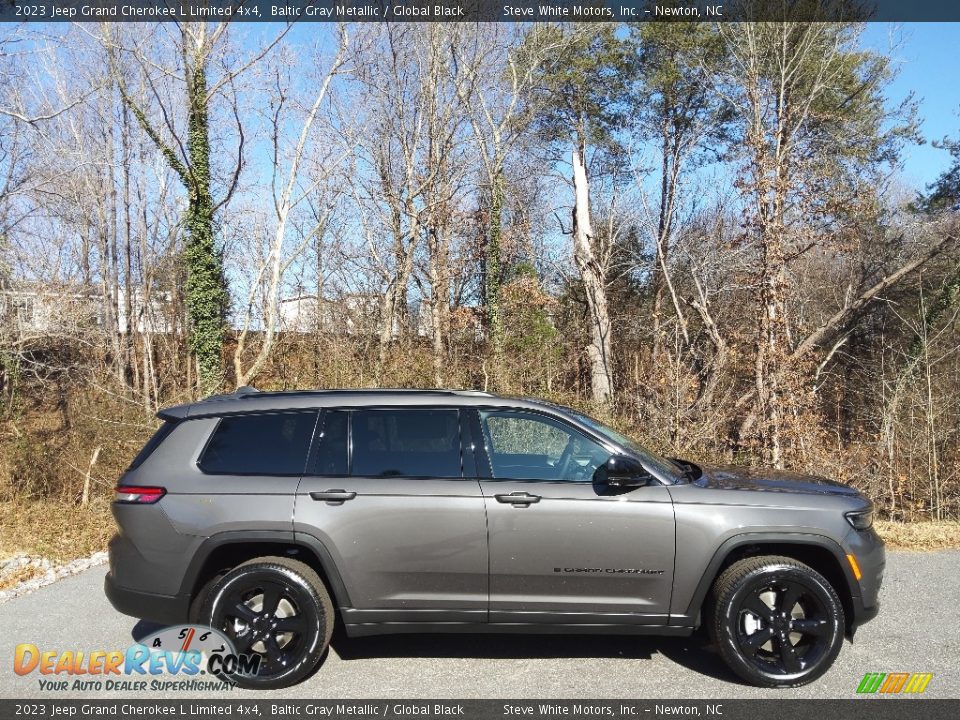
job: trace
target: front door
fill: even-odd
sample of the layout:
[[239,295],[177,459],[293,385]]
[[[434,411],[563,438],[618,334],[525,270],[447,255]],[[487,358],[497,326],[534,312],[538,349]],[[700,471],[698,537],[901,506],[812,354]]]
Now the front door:
[[531,411],[482,409],[473,418],[475,433],[478,425],[488,460],[481,486],[487,509],[490,561],[490,622],[667,624],[674,566],[674,513],[666,486],[653,485],[631,489],[613,489],[595,482],[594,473],[610,457],[610,449],[559,418]]
[[487,532],[483,497],[473,471],[464,479],[461,457],[460,412],[457,408],[388,408],[324,410],[315,447],[297,492],[294,525],[295,534],[310,534],[323,543],[337,565],[348,594],[350,607],[341,609],[346,623],[431,621],[436,622],[485,622],[487,617]]

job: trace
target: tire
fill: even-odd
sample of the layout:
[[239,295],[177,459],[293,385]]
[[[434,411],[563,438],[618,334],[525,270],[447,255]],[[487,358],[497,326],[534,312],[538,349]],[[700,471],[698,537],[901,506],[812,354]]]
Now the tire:
[[714,583],[712,608],[708,620],[710,634],[726,664],[742,679],[753,685],[764,687],[796,687],[812,682],[824,674],[835,660],[843,643],[845,620],[842,602],[828,580],[810,567],[792,558],[777,556],[762,556],[740,560],[725,570]]
[[195,624],[205,624],[202,618],[202,613],[207,598],[210,592],[217,582],[223,577],[224,573],[220,572],[205,582],[203,586],[196,592],[190,603],[188,614],[188,622]]
[[326,587],[315,571],[303,562],[281,557],[261,557],[242,563],[218,579],[209,590],[199,614],[200,621],[225,633],[233,642],[238,653],[260,655],[259,671],[254,675],[225,675],[227,679],[249,689],[277,689],[291,686],[306,678],[319,664],[329,644],[335,621],[334,608]]

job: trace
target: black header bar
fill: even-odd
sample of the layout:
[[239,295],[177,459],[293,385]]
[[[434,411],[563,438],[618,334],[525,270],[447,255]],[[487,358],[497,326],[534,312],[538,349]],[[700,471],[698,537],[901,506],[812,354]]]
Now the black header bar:
[[249,22],[379,22],[386,21],[437,22],[526,22],[539,21],[568,22],[660,22],[683,21],[723,22],[779,20],[906,22],[960,22],[960,0],[543,0],[338,0],[0,0],[0,22],[141,22],[198,20]]
[[741,700],[602,699],[560,700],[438,700],[382,699],[354,700],[274,699],[269,701],[253,699],[253,694],[237,690],[235,699],[221,700],[187,698],[155,700],[129,699],[118,695],[109,699],[73,700],[59,699],[55,696],[20,700],[0,699],[0,720],[47,720],[51,718],[113,720],[136,718],[172,720],[217,720],[243,718],[254,720],[450,720],[456,718],[471,720],[636,720],[674,716],[709,718],[713,720],[755,720],[758,716],[791,720],[906,720],[921,717],[925,720],[953,720],[960,712],[960,700],[889,699],[805,700],[797,699]]

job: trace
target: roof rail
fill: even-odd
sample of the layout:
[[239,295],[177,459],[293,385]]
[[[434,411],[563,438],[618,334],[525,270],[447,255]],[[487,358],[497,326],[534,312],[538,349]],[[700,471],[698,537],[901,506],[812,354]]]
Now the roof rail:
[[360,395],[395,394],[461,396],[472,396],[493,397],[491,393],[475,390],[436,389],[408,388],[356,388],[300,390],[272,391],[261,391],[249,386],[242,386],[235,391],[234,396],[239,398],[305,395]]

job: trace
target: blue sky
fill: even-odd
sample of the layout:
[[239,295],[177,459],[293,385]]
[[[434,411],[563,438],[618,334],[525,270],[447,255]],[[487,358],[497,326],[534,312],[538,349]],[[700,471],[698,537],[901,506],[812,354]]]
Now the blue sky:
[[957,64],[957,58],[960,53],[960,23],[919,23],[899,24],[873,23],[868,25],[863,37],[863,44],[870,49],[890,54],[900,69],[900,73],[890,88],[890,101],[897,102],[913,91],[919,104],[919,115],[922,121],[921,132],[928,141],[925,145],[909,147],[905,151],[903,177],[905,183],[921,190],[949,166],[950,158],[948,152],[933,147],[928,140],[960,136],[960,69]]
[[[922,134],[927,143],[905,148],[903,160],[902,182],[909,187],[921,191],[949,167],[951,159],[948,152],[934,147],[929,141],[946,137],[960,138],[960,67],[956,64],[960,53],[960,23],[868,23],[862,37],[864,47],[890,56],[900,72],[888,90],[891,105],[896,105],[912,92],[917,100]],[[287,38],[295,43],[309,45],[319,39],[323,48],[331,50],[333,26],[302,23],[294,26]],[[275,32],[279,24],[249,25],[248,30],[265,31],[267,36]]]

